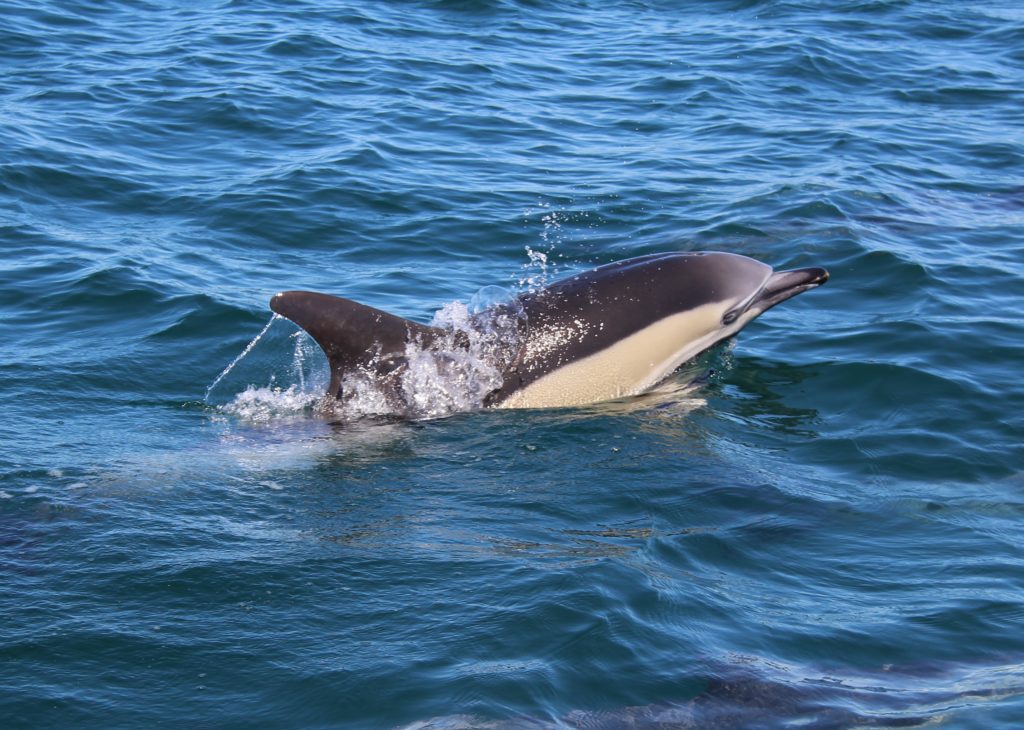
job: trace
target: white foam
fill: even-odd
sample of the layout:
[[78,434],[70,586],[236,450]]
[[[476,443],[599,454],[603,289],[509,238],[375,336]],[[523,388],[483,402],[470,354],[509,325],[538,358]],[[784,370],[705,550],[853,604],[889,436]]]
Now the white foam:
[[[523,312],[503,289],[490,287],[478,293],[468,305],[461,302],[449,303],[436,313],[431,324],[444,332],[427,347],[416,341],[408,342],[404,353],[405,365],[395,372],[391,381],[385,384],[370,371],[356,371],[346,374],[342,381],[343,398],[337,406],[343,416],[349,418],[386,415],[399,415],[406,418],[429,419],[481,408],[489,394],[502,386],[504,372],[519,353],[525,322]],[[495,307],[495,302],[506,302]]]
[[278,386],[258,387],[249,385],[244,391],[238,394],[228,403],[219,408],[223,412],[250,421],[267,421],[278,418],[305,414],[313,410],[322,396],[318,393],[312,393],[301,390],[296,384],[283,389]]

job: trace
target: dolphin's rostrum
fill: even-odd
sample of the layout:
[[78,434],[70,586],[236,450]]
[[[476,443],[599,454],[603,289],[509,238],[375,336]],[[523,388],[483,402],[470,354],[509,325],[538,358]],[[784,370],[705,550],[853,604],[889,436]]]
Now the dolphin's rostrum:
[[[582,405],[641,393],[659,382],[686,361],[732,335],[770,307],[827,281],[829,273],[820,267],[775,272],[766,264],[733,253],[655,253],[605,265],[567,278],[475,316],[479,323],[500,315],[517,324],[500,367],[500,384],[487,394],[481,405],[512,408]],[[343,399],[346,374],[357,371],[374,377],[384,389],[398,387],[411,345],[421,351],[460,342],[446,329],[423,325],[347,299],[312,292],[288,291],[273,296],[270,308],[305,329],[326,353],[332,373],[327,395]]]

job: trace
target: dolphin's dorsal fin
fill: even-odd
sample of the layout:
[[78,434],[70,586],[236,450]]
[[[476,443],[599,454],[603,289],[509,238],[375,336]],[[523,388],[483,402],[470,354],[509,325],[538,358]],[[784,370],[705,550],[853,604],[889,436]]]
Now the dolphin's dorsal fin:
[[341,377],[345,371],[354,368],[368,368],[382,373],[390,371],[404,360],[406,344],[412,339],[427,346],[441,331],[345,298],[308,291],[287,291],[276,294],[271,300],[269,305],[274,312],[289,319],[306,331],[319,345],[327,356],[331,370],[331,381],[327,392],[336,397],[340,395]]

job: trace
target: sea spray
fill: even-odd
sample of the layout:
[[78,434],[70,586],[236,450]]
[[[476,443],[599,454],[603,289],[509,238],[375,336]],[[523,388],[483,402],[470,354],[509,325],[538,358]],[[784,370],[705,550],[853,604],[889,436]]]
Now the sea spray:
[[203,399],[204,403],[208,403],[212,391],[253,349],[266,334],[276,320],[281,319],[279,315],[273,314],[264,327],[242,351],[215,379],[207,389]]
[[527,245],[525,251],[529,260],[522,268],[523,272],[517,282],[520,287],[529,292],[533,292],[542,288],[547,284],[549,277],[548,269],[549,257],[544,251],[536,250]]
[[467,302],[450,302],[436,312],[430,324],[440,332],[427,343],[412,338],[399,355],[391,354],[373,360],[365,367],[351,369],[342,374],[338,398],[326,397],[321,405],[328,416],[348,421],[369,417],[397,417],[409,419],[430,419],[483,407],[487,396],[503,384],[504,374],[519,352],[525,328],[525,316],[521,306],[508,290],[498,287],[484,287]]
[[[275,314],[263,329],[224,370],[207,390],[206,399],[207,403],[214,388],[242,363],[247,356],[254,357],[254,351],[261,342],[269,342],[272,352],[264,352],[267,348],[261,348],[261,356],[255,364],[242,374],[244,389],[233,396],[231,400],[218,406],[219,411],[247,420],[260,421],[308,414],[323,397],[326,380],[323,357],[316,345],[304,331],[298,329],[287,336],[291,352],[285,359],[279,347],[280,336],[268,336],[274,323],[286,319]],[[259,374],[258,379],[248,380],[255,374]]]
[[407,343],[400,366],[384,379],[370,369],[347,372],[341,381],[341,397],[333,405],[335,413],[346,419],[374,416],[396,416],[415,419],[431,419],[484,407],[487,396],[503,384],[504,374],[519,354],[526,328],[525,314],[519,302],[506,290],[499,287],[484,287],[467,303],[451,301],[435,313],[431,324],[443,333],[428,346],[414,339]]
[[313,411],[322,397],[322,393],[311,393],[303,391],[298,385],[293,384],[286,387],[273,385],[262,387],[249,385],[240,393],[236,394],[230,402],[218,407],[221,412],[249,421],[260,422],[300,416],[304,417]]
[[304,392],[307,388],[307,380],[311,377],[306,374],[315,353],[315,346],[308,334],[300,329],[290,336],[294,343],[290,374],[294,380],[298,380],[298,389]]
[[[502,386],[505,373],[518,355],[526,328],[525,312],[511,291],[493,285],[481,289],[467,302],[450,302],[435,313],[431,325],[443,333],[428,345],[414,339],[408,342],[396,368],[382,375],[381,363],[374,362],[367,368],[350,370],[342,376],[340,397],[324,396],[327,374],[316,370],[323,365],[319,350],[305,332],[297,331],[289,336],[293,342],[289,366],[280,365],[262,385],[251,382],[218,410],[226,414],[256,422],[320,413],[325,417],[351,421],[370,417],[435,418],[483,407],[489,394]],[[274,317],[207,389],[207,402],[213,389],[256,347],[279,316]]]
[[496,306],[491,306],[498,297],[496,286],[481,290],[468,305],[461,302],[450,302],[435,314],[432,325],[446,331],[443,340],[430,348],[422,348],[413,343],[407,344],[406,357],[408,365],[402,376],[402,389],[407,406],[414,417],[432,418],[482,407],[488,395],[502,386],[505,372],[519,352],[525,327],[525,314],[515,301]]

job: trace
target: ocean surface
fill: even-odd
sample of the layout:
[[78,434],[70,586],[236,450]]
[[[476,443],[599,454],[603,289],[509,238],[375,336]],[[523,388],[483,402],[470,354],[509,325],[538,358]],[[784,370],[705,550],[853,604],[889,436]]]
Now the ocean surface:
[[[0,724],[4,728],[831,728],[878,727],[1015,728],[1024,726],[1024,9],[1019,0],[761,0],[659,1],[443,0],[348,2],[0,1]],[[579,408],[498,411],[459,405],[456,383],[423,392],[453,405],[423,419],[325,418],[313,407],[327,377],[323,353],[288,320],[271,320],[268,299],[283,288],[332,292],[424,323],[456,306],[499,300],[599,264],[658,251],[733,251],[782,268],[826,266],[832,281],[779,306],[645,396]]]

